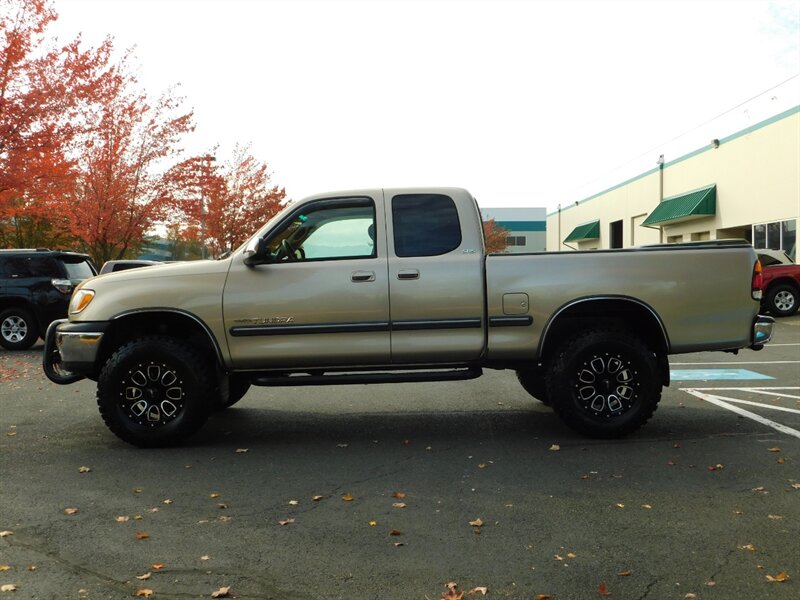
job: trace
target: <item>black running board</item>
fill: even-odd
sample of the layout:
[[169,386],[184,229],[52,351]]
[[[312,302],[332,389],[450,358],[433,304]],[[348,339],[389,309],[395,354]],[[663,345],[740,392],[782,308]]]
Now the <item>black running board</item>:
[[287,375],[263,376],[252,379],[251,384],[259,386],[290,386],[323,385],[365,384],[454,381],[474,379],[482,375],[482,371],[479,367],[458,369],[427,371],[379,372],[336,373],[324,374],[310,374],[302,373]]

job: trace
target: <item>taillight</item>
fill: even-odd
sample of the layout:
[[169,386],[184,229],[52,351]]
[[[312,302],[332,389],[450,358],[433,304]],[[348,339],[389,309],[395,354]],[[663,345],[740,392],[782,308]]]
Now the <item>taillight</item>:
[[51,282],[54,287],[60,292],[68,295],[72,293],[73,289],[73,285],[69,279],[52,279]]
[[762,288],[763,284],[762,267],[759,259],[754,264],[751,287],[751,295],[754,300],[762,300]]

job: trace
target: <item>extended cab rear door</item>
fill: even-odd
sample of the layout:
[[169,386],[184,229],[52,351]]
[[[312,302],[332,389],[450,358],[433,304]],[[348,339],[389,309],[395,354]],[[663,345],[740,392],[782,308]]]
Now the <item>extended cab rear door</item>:
[[384,190],[387,212],[389,256],[389,282],[392,362],[397,364],[430,363],[459,363],[479,359],[484,349],[484,300],[483,247],[480,216],[473,198],[464,190],[448,188],[428,191],[398,190]]

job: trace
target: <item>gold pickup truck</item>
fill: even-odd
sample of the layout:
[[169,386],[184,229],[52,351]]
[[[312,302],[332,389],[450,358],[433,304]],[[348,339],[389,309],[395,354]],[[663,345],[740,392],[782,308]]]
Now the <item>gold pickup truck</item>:
[[223,259],[168,264],[95,277],[83,282],[72,295],[68,319],[55,322],[47,332],[43,370],[53,382],[67,384],[86,377],[97,382],[97,400],[104,423],[121,439],[141,447],[176,444],[200,429],[212,411],[234,405],[252,385],[283,386],[443,381],[478,377],[484,368],[515,370],[525,391],[552,407],[573,429],[593,437],[617,437],[633,432],[651,417],[669,380],[668,354],[715,350],[760,349],[772,336],[773,319],[759,316],[760,270],[753,247],[740,240],[657,246],[610,251],[485,255],[480,210],[468,191],[456,188],[363,190],[317,195],[289,205],[235,252]]

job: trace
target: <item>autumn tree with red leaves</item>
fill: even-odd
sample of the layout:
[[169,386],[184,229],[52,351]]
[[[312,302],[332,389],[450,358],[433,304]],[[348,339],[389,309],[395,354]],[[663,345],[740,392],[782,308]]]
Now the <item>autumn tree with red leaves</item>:
[[166,192],[170,180],[161,165],[177,160],[180,152],[179,144],[183,136],[193,130],[192,113],[181,110],[182,99],[167,92],[154,102],[143,92],[138,90],[126,57],[110,71],[108,76],[96,91],[96,105],[87,113],[92,127],[86,138],[83,151],[78,161],[79,171],[67,215],[69,232],[81,238],[84,250],[91,254],[97,264],[113,259],[121,259],[141,245],[146,233],[156,225],[166,220],[170,212],[171,198]]
[[507,239],[508,235],[508,231],[498,225],[493,218],[483,222],[485,253],[500,253],[505,251],[508,244]]
[[220,165],[211,154],[191,158],[176,166],[169,175],[173,182],[173,206],[176,210],[172,220],[181,226],[182,238],[190,240],[196,240],[206,248],[209,256],[218,256],[225,252],[234,250],[281,209],[286,197],[285,189],[272,184],[267,164],[257,161],[250,153],[250,147],[237,145],[229,162]]
[[7,246],[39,245],[42,239],[68,240],[69,232],[55,215],[60,215],[66,193],[73,185],[76,147],[85,123],[80,118],[82,110],[91,99],[97,83],[103,79],[110,60],[111,44],[107,42],[95,49],[83,50],[79,38],[64,46],[54,46],[46,41],[44,31],[57,17],[48,0],[3,0],[0,4],[0,244]]

